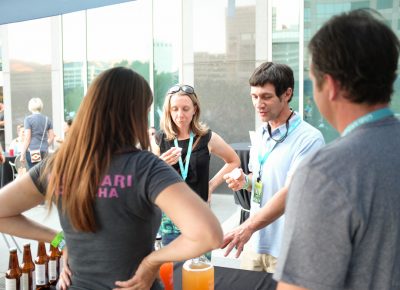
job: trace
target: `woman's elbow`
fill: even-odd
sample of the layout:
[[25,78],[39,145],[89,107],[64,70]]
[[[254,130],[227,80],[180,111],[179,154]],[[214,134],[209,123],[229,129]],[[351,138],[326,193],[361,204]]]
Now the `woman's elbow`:
[[210,248],[213,249],[219,248],[221,246],[223,239],[223,232],[221,226],[218,224],[208,231],[207,240],[207,242]]

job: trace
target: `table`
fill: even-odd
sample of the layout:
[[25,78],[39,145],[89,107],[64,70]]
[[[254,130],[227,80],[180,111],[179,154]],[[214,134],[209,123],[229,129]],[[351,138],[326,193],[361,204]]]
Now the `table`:
[[[222,267],[214,266],[214,280],[215,290],[247,290],[245,289],[254,290],[275,290],[276,288],[277,282],[272,279],[272,274],[264,272],[249,271],[245,270]],[[182,263],[174,263],[174,290],[182,290]]]
[[12,181],[13,181],[13,171],[9,162],[10,161],[14,163],[16,158],[15,156],[11,156],[6,153],[5,156],[5,163],[1,165],[0,174],[0,179],[1,179],[0,183],[1,187],[5,186],[8,183]]
[[[240,190],[234,192],[235,203],[241,205],[240,222],[241,225],[249,216],[250,214],[249,210],[250,210],[251,193],[246,190]],[[235,143],[229,144],[235,151],[238,155],[240,159],[241,163],[241,167],[245,174],[249,174],[248,163],[249,163],[250,143],[248,142],[244,142],[240,143]]]

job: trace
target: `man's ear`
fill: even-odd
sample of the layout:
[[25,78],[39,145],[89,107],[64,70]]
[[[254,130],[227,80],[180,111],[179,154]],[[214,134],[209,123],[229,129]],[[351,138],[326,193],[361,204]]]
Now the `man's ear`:
[[324,77],[324,85],[323,83],[324,88],[328,93],[328,99],[331,101],[336,100],[339,94],[341,86],[340,87],[340,82],[336,80],[329,74],[325,74]]
[[289,87],[289,88],[286,89],[284,97],[287,102],[288,102],[291,97],[293,93],[293,89]]

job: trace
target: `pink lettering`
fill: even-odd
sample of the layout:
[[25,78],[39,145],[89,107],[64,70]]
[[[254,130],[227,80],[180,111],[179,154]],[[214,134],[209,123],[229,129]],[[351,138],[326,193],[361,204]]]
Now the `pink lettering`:
[[107,188],[99,188],[98,191],[98,197],[101,198],[107,198]]
[[103,179],[103,180],[100,186],[112,186],[112,183],[110,175],[106,175]]
[[117,198],[119,197],[118,194],[117,190],[115,188],[111,188],[109,194],[109,196],[107,197],[112,198]]
[[121,175],[115,175],[114,178],[114,186],[117,187],[119,186],[121,188],[125,188],[125,176]]

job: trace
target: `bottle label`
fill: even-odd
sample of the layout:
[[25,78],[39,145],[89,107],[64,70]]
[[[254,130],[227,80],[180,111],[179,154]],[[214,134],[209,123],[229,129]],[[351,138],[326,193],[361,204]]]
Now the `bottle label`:
[[21,280],[20,278],[21,284],[21,290],[30,290],[33,288],[30,289],[29,286],[29,273],[22,273]]
[[36,280],[35,271],[32,271],[32,290],[36,290]]
[[64,266],[63,263],[63,256],[61,256],[59,262],[60,275],[63,271]]
[[17,290],[17,283],[16,279],[7,279],[6,277],[5,282],[5,290]]
[[30,272],[32,273],[22,273],[21,280],[20,278],[21,284],[21,290],[36,290],[36,286],[35,279],[36,281],[35,275],[35,271]]
[[52,281],[57,280],[58,273],[57,272],[57,261],[55,260],[50,260],[48,264],[49,281]]
[[36,264],[36,281],[36,285],[46,285],[46,265],[44,264],[42,265]]

